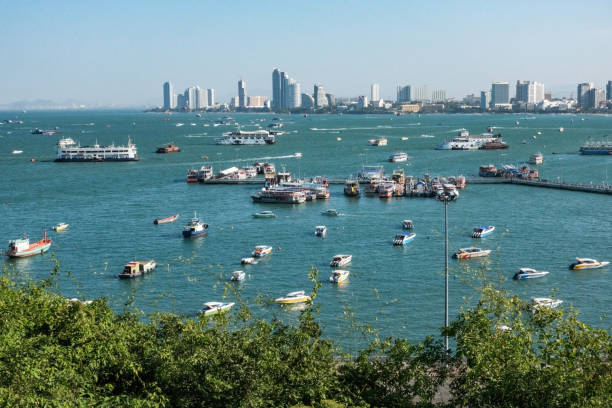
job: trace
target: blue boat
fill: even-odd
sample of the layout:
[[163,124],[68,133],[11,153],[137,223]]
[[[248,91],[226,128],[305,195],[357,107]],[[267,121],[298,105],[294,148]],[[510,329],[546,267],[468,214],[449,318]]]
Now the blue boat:
[[417,234],[413,233],[402,233],[396,235],[393,241],[393,245],[396,246],[402,246],[407,244],[413,240]]
[[495,226],[480,225],[480,226],[475,227],[473,230],[472,237],[475,238],[481,238],[485,237],[489,235],[495,230]]
[[185,225],[183,231],[182,230],[183,237],[188,238],[196,238],[207,235],[208,224],[202,223],[194,212],[194,217],[190,220],[189,224]]

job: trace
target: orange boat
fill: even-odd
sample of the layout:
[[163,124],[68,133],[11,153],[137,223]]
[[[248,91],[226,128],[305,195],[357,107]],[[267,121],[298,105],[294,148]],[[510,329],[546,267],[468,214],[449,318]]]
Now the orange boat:
[[43,253],[48,251],[52,243],[51,239],[48,239],[46,235],[46,230],[44,230],[44,234],[43,239],[34,243],[30,244],[29,238],[25,237],[22,239],[13,240],[9,241],[9,247],[6,256],[13,258],[26,257],[32,256]]
[[158,219],[160,218],[155,219],[153,222],[155,225],[169,223],[176,221],[179,217],[179,214],[175,214],[175,215],[169,217]]
[[161,146],[157,148],[156,153],[169,153],[180,152],[180,148],[172,143],[170,143],[167,145]]

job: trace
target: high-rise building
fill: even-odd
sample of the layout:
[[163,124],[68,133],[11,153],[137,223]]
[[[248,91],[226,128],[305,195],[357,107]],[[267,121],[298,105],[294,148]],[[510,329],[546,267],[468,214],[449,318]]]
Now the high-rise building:
[[534,100],[533,102],[537,104],[545,100],[545,88],[543,83],[535,82],[533,82],[534,94]]
[[419,102],[429,101],[430,100],[429,93],[427,85],[424,85],[419,87],[415,87],[413,91],[412,100]]
[[605,101],[606,96],[604,90],[596,88],[592,88],[587,91],[585,99],[586,104],[584,108],[594,109],[598,109],[601,103]]
[[335,99],[334,95],[330,93],[326,93],[325,96],[327,100],[327,103],[329,107],[335,106]]
[[301,97],[301,104],[302,108],[311,109],[315,107],[315,104],[316,100],[310,95],[302,92]]
[[518,80],[516,84],[516,94],[515,99],[517,102],[530,103],[539,103],[545,99],[545,93],[544,84],[537,82]]
[[238,93],[239,103],[238,107],[242,109],[246,108],[248,106],[247,101],[247,96],[246,85],[245,81],[239,79],[238,84]]
[[578,107],[586,107],[588,101],[587,100],[587,95],[588,91],[594,87],[592,82],[586,83],[587,82],[578,84],[577,89],[577,101]]
[[185,90],[184,94],[185,102],[185,107],[190,110],[192,110],[196,109],[196,88],[194,87],[190,87]]
[[289,100],[288,93],[289,79],[290,79],[288,74],[284,72],[280,72],[281,80],[281,88],[280,105],[280,109],[287,109],[288,107],[288,98]]
[[507,82],[499,82],[497,81],[492,83],[491,88],[491,106],[494,107],[497,105],[505,105],[509,104],[510,100],[510,96],[509,91],[510,84]]
[[405,86],[398,86],[397,89],[397,102],[399,103],[406,102],[410,102],[411,100],[411,88],[410,84]]
[[250,108],[263,108],[265,107],[265,103],[268,99],[267,97],[263,96],[249,96],[248,98],[248,102],[247,106]]
[[290,78],[288,74],[282,71],[280,74],[281,83],[280,92],[280,109],[290,109],[299,108],[301,105],[301,91],[300,84],[295,81],[294,79]]
[[164,109],[172,109],[176,108],[176,105],[174,99],[174,92],[172,83],[166,81],[163,85],[163,96],[164,106],[163,104]]
[[358,101],[357,105],[360,109],[364,109],[368,107],[368,100],[367,96],[363,95],[361,95],[358,97]]
[[272,109],[277,110],[281,108],[282,90],[281,74],[278,68],[274,68],[272,75],[272,101],[271,105]]
[[198,86],[196,86],[196,108],[199,109],[205,109],[208,105],[208,101],[207,94],[206,90],[202,89]]
[[380,100],[380,85],[377,83],[375,83],[371,85],[371,99],[372,101],[376,101]]
[[481,91],[480,104],[480,109],[484,111],[488,110],[491,104],[491,92],[489,91]]
[[238,108],[239,106],[239,97],[237,96],[233,96],[230,101],[230,106],[233,108]]
[[607,82],[606,89],[606,99],[608,100],[612,100],[612,80],[610,80]]
[[517,80],[516,85],[516,93],[515,100],[518,102],[523,102],[528,103],[529,101],[529,89],[530,81],[521,80]]
[[441,89],[442,90],[436,90],[432,92],[432,96],[431,98],[433,102],[445,102],[446,100],[446,91]]
[[[328,106],[328,102],[323,89],[323,86],[319,84],[315,84],[314,87],[313,97],[314,99],[314,107],[316,108],[320,108]],[[302,100],[303,102],[303,97]]]
[[207,95],[208,99],[207,104],[210,108],[211,107],[215,105],[215,94],[214,89],[207,89]]
[[176,107],[179,109],[184,109],[186,106],[186,101],[185,94],[178,94],[177,97],[177,102]]

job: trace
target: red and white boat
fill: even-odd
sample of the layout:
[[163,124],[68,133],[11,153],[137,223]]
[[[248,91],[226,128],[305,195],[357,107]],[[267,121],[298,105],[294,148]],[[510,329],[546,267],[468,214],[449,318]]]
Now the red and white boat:
[[48,251],[51,245],[52,240],[47,238],[45,229],[43,239],[34,243],[30,244],[29,238],[25,237],[22,239],[13,240],[9,241],[9,247],[6,256],[13,258],[27,257],[32,256],[43,253]]
[[175,221],[179,218],[179,214],[175,214],[175,215],[169,217],[163,218],[158,218],[153,221],[153,223],[157,225],[160,224],[170,223]]

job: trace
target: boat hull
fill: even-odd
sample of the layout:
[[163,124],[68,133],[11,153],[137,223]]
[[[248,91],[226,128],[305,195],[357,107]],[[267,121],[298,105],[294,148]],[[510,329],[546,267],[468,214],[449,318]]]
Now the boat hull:
[[160,219],[156,219],[152,222],[156,225],[174,222],[175,221],[178,219],[179,215],[180,214],[177,214],[173,216]]
[[51,245],[51,240],[48,240],[48,242],[42,243],[38,242],[32,245],[28,248],[24,250],[20,251],[10,251],[5,254],[11,258],[21,258],[33,256],[44,253],[48,251]]
[[549,273],[548,272],[546,273],[534,273],[524,274],[516,273],[513,278],[513,279],[518,280],[522,280],[540,278],[545,276]]
[[57,162],[114,162],[135,161],[139,161],[138,156],[133,158],[104,158],[106,159],[100,158],[58,158],[53,161]]
[[597,264],[585,264],[575,263],[570,265],[570,269],[575,270],[597,269],[607,266],[610,263],[608,262],[601,262]]
[[191,239],[202,237],[207,235],[209,233],[205,230],[203,231],[198,232],[190,231],[183,231],[182,233],[184,238]]

